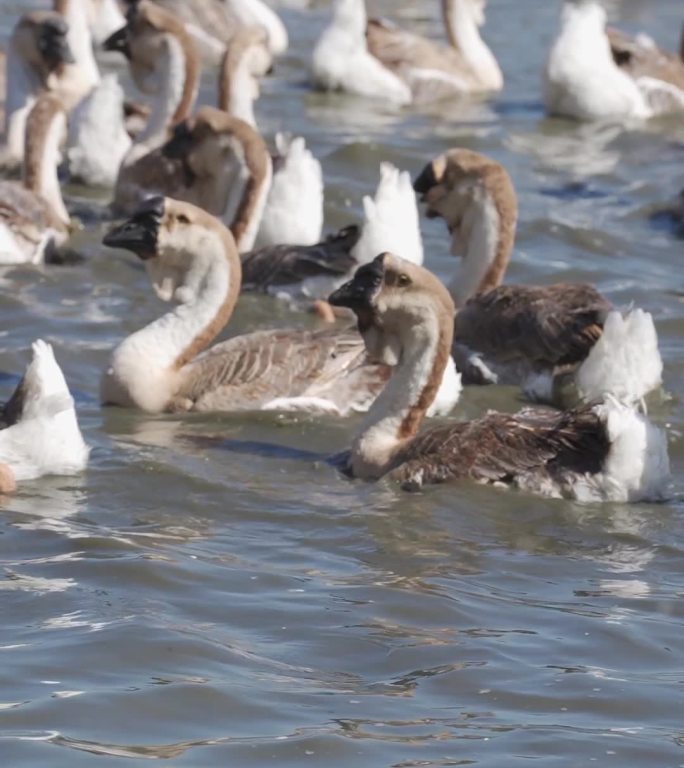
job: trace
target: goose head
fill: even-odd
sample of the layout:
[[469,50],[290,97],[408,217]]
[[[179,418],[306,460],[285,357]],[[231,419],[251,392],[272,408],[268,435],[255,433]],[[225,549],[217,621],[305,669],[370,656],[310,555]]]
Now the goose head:
[[144,201],[130,218],[107,233],[102,241],[106,246],[130,251],[143,260],[157,296],[164,301],[187,303],[195,299],[203,281],[213,263],[226,264],[233,255],[239,262],[232,237],[227,229],[215,218],[202,209],[189,203],[162,196],[155,196]]
[[74,63],[74,57],[67,41],[68,31],[68,25],[60,14],[53,12],[32,12],[24,15],[17,24],[12,35],[12,46],[25,64],[38,73],[43,82],[52,74],[60,74],[66,64]]
[[350,308],[357,317],[359,331],[363,337],[368,353],[372,358],[389,365],[396,365],[402,358],[402,353],[409,342],[424,338],[426,343],[433,337],[442,337],[446,334],[450,345],[455,311],[455,306],[446,288],[438,278],[426,269],[389,253],[382,253],[369,263],[358,268],[353,278],[338,289],[329,298],[330,305]]

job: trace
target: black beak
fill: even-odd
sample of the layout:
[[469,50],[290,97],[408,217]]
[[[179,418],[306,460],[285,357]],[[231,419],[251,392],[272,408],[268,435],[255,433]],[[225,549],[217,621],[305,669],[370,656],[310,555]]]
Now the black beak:
[[107,38],[102,45],[104,50],[122,53],[126,58],[130,60],[131,54],[128,38],[128,26],[122,27]]
[[413,189],[419,194],[424,195],[439,182],[435,174],[433,164],[429,163],[424,168],[417,178],[415,180],[413,184]]
[[52,19],[45,21],[42,27],[39,42],[39,47],[47,62],[52,70],[63,64],[70,64],[75,63],[75,59],[67,41],[68,27],[65,21],[61,19]]
[[144,202],[131,218],[109,231],[102,240],[105,246],[128,250],[145,260],[156,257],[157,241],[164,210],[164,198],[160,196],[155,196]]
[[162,148],[162,155],[171,159],[185,159],[193,146],[193,135],[186,122],[180,122],[174,129],[171,137]]
[[357,313],[365,313],[373,308],[373,302],[382,285],[385,271],[384,262],[384,254],[380,254],[371,262],[358,268],[353,278],[331,294],[328,300],[331,305],[348,308]]

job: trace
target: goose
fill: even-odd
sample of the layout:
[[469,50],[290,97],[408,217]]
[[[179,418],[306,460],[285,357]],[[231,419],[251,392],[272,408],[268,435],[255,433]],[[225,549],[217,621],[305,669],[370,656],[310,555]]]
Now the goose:
[[428,484],[467,480],[582,501],[635,501],[663,497],[669,473],[666,436],[631,405],[610,397],[597,404],[589,404],[564,412],[527,408],[514,415],[490,412],[478,420],[448,423],[420,432],[421,423],[438,387],[451,348],[455,308],[450,295],[439,279],[424,269],[385,252],[358,270],[353,278],[330,296],[330,304],[351,309],[357,316],[358,326],[371,358],[394,366],[390,380],[368,411],[349,452],[336,459],[349,476],[372,481],[385,477],[410,490]]
[[0,413],[0,493],[10,493],[16,490],[17,483],[47,475],[68,475],[80,473],[87,465],[89,450],[79,429],[73,400],[62,372],[55,359],[51,345],[40,339],[32,343],[32,359],[19,385]]
[[[409,176],[386,163],[381,166],[381,179],[374,199],[364,198],[365,221],[359,238],[355,238],[352,230],[346,230],[336,237],[311,249],[269,247],[252,253],[260,227],[267,216],[273,216],[275,210],[267,208],[272,175],[271,161],[263,138],[244,122],[212,107],[203,106],[192,117],[179,125],[161,152],[183,162],[186,178],[192,179],[183,198],[202,206],[231,228],[239,253],[243,254],[244,284],[295,297],[319,298],[326,295],[349,271],[349,257],[340,253],[339,245],[346,241],[353,247],[349,255],[356,264],[376,256],[379,243],[390,244],[411,260],[422,262],[423,255],[417,208]],[[285,211],[290,210],[290,216],[303,215],[291,202],[282,201],[281,218],[287,218]],[[288,285],[290,276],[305,277]],[[277,242],[279,238],[271,234],[271,240]]]
[[[386,367],[367,363],[362,340],[355,332],[330,329],[315,331],[281,329],[244,334],[207,348],[229,321],[240,291],[241,265],[234,239],[227,228],[216,218],[195,205],[158,196],[145,201],[134,216],[108,233],[104,239],[104,245],[129,250],[143,260],[158,298],[177,305],[159,319],[128,337],[115,349],[101,382],[102,403],[138,408],[148,412],[177,411],[213,411],[280,410],[322,411],[340,415],[367,409],[389,374]],[[458,396],[451,387],[444,394],[441,407],[451,407]]]
[[426,216],[443,218],[450,230],[452,255],[463,254],[461,266],[448,288],[459,310],[455,333],[454,356],[467,383],[521,383],[528,397],[556,404],[575,391],[587,401],[609,392],[619,396],[640,398],[661,384],[662,365],[652,316],[638,308],[622,315],[591,285],[562,283],[546,286],[501,285],[513,248],[517,216],[517,200],[513,183],[504,168],[497,162],[472,150],[454,149],[436,157],[423,170],[413,185],[426,204]]
[[65,67],[74,60],[67,38],[68,27],[61,15],[53,12],[31,12],[22,16],[16,25],[9,41],[6,64],[7,73],[7,90],[5,100],[2,164],[8,171],[19,167],[23,159],[26,119],[38,95],[48,90],[54,90]]
[[66,115],[62,103],[49,92],[39,97],[29,114],[26,123],[26,143],[23,182],[0,181],[0,264],[40,263],[68,238],[70,230],[70,218],[63,201],[57,172],[60,156],[60,146],[66,133]]
[[332,21],[320,38],[313,55],[313,74],[318,85],[329,90],[342,90],[362,96],[381,97],[400,105],[428,102],[450,97],[499,91],[503,88],[503,75],[494,55],[480,36],[479,29],[484,22],[485,0],[442,0],[442,14],[449,45],[443,45],[400,28],[383,20],[373,19],[367,21],[364,0],[336,0]]
[[173,127],[191,114],[197,94],[200,72],[200,59],[194,43],[184,26],[176,17],[149,0],[142,0],[129,8],[126,25],[107,39],[104,45],[106,50],[122,52],[128,60],[131,74],[137,88],[153,97],[151,111],[145,127],[137,136],[133,145],[125,156],[116,181],[113,203],[115,209],[125,212],[133,211],[139,202],[147,196],[161,193],[176,194],[186,186],[182,166],[162,156],[160,150]]
[[[260,26],[266,31],[270,52],[277,56],[285,52],[288,46],[288,38],[287,31],[278,15],[261,0],[153,0],[159,7],[174,14],[185,26],[207,62],[216,65],[220,63],[225,52],[226,47],[242,27]],[[130,6],[139,0],[125,0]]]
[[684,111],[684,62],[661,52],[655,47],[648,54],[646,46],[633,43],[626,47],[624,37],[613,32],[612,39],[615,47],[611,50],[611,40],[606,30],[606,11],[594,0],[566,0],[563,6],[560,32],[551,49],[544,71],[544,101],[548,114],[580,120],[644,119],[663,114]]

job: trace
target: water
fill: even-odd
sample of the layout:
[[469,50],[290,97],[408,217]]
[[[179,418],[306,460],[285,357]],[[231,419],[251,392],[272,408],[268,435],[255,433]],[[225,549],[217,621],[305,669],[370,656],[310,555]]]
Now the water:
[[[0,398],[10,393],[34,337],[50,339],[74,391],[84,432],[93,449],[89,471],[79,478],[50,478],[26,484],[16,496],[1,503],[0,765],[13,768],[143,765],[147,759],[168,760],[184,768],[267,765],[345,767],[562,765],[684,766],[684,728],[682,724],[684,551],[684,405],[684,285],[681,242],[654,210],[684,187],[682,120],[666,120],[628,132],[545,120],[539,101],[539,71],[556,22],[557,8],[544,0],[492,0],[487,34],[508,78],[505,92],[490,104],[438,106],[417,115],[307,90],[306,55],[325,19],[328,3],[284,14],[293,44],[265,86],[257,117],[268,137],[282,127],[304,135],[324,164],[329,229],[358,218],[361,196],[375,187],[380,159],[389,159],[415,173],[435,154],[457,144],[481,150],[504,162],[516,182],[521,205],[517,250],[508,277],[511,282],[592,281],[618,305],[641,305],[655,315],[665,364],[666,398],[650,404],[654,419],[668,425],[674,477],[671,502],[658,505],[579,505],[462,484],[406,496],[390,486],[348,483],[320,460],[347,445],[357,422],[271,416],[151,417],[97,406],[98,376],[114,343],[161,311],[136,260],[107,252],[97,244],[106,225],[83,190],[69,189],[69,201],[89,222],[77,240],[88,262],[69,268],[13,269],[0,272]],[[661,44],[675,48],[682,19],[680,0],[615,3],[615,20],[629,30],[647,29]],[[311,323],[262,298],[244,298],[230,330]],[[437,3],[384,1],[371,6],[438,36]],[[515,390],[474,389],[465,393],[455,415],[470,418],[486,408],[518,408]],[[445,278],[453,267],[442,222],[423,222],[427,262]],[[20,4],[1,2],[6,33]]]

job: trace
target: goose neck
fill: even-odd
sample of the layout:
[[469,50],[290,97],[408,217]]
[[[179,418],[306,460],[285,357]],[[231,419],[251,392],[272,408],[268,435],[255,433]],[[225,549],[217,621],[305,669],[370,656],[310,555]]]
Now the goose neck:
[[66,133],[66,116],[61,106],[53,97],[43,96],[38,100],[28,116],[26,127],[24,157],[24,186],[42,199],[48,205],[53,225],[59,229],[66,231],[70,222],[70,218],[65,206],[58,177],[58,167],[60,160],[60,145]]
[[449,43],[461,53],[482,88],[488,90],[500,90],[503,85],[503,76],[497,61],[492,52],[481,37],[476,11],[469,0],[442,0],[442,15]]
[[9,158],[19,161],[23,158],[25,129],[28,114],[35,100],[35,95],[42,86],[42,80],[39,74],[25,62],[13,41],[10,41],[7,54],[7,90],[5,110],[5,119],[4,136],[7,147],[6,152]]
[[415,437],[425,416],[437,393],[449,358],[453,334],[453,317],[439,316],[426,311],[420,322],[414,323],[404,337],[398,362],[387,385],[373,403],[351,448],[351,468],[354,476],[367,479],[379,478],[391,469],[398,453]]
[[248,63],[245,56],[237,59],[232,58],[229,52],[222,68],[220,76],[218,105],[220,109],[242,120],[255,129],[256,123],[253,106],[256,95],[256,82],[249,72]]
[[85,0],[54,0],[54,10],[64,17],[68,25],[67,41],[74,58],[74,63],[65,65],[59,79],[59,91],[68,106],[74,106],[100,82],[100,75],[93,51],[93,42],[85,7]]

